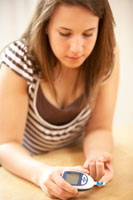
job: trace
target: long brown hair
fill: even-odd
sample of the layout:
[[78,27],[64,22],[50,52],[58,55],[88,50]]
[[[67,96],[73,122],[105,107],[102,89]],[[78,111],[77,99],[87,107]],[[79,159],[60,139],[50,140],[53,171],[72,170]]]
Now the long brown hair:
[[41,71],[42,77],[49,82],[54,90],[54,82],[53,69],[58,61],[51,49],[49,42],[48,37],[45,33],[46,28],[49,22],[50,18],[53,13],[56,6],[60,3],[68,4],[77,6],[78,5],[82,6],[89,9],[91,11],[97,16],[99,17],[99,29],[96,43],[94,49],[90,55],[82,65],[80,69],[84,70],[84,101],[82,102],[86,103],[89,101],[91,105],[92,98],[93,100],[95,95],[96,96],[98,89],[100,85],[107,75],[109,73],[112,71],[114,59],[114,55],[115,39],[113,27],[115,23],[111,9],[108,0],[38,0],[35,12],[32,19],[30,24],[25,32],[20,39],[25,39],[28,48],[29,54],[33,60],[38,64],[35,66],[35,70]]

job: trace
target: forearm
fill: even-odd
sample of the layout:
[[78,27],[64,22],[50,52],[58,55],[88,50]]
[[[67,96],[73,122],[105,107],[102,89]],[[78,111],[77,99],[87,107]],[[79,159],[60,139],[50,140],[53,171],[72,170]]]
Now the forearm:
[[38,178],[42,172],[42,170],[45,170],[46,165],[36,160],[30,155],[28,151],[26,151],[22,145],[14,142],[9,143],[0,145],[0,163],[8,170],[16,175],[21,177],[38,185]]
[[84,148],[84,152],[86,159],[91,158],[93,156],[98,156],[105,152],[107,152],[112,153],[113,147],[113,139],[111,131],[105,130],[93,130],[87,134],[86,135],[84,139],[83,148]]

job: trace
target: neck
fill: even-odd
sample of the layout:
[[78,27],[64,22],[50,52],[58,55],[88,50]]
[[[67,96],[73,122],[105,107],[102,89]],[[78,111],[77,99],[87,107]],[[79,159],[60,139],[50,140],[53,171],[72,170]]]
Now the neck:
[[63,65],[57,64],[57,66],[56,66],[54,71],[55,79],[57,78],[62,79],[63,78],[64,79],[68,79],[68,82],[70,78],[75,79],[76,79],[77,76],[79,72],[79,68],[70,68]]

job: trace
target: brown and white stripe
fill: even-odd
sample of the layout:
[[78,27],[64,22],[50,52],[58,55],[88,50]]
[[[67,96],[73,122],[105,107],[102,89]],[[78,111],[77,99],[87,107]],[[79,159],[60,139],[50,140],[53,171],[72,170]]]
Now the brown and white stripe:
[[22,77],[27,80],[28,85],[29,105],[26,125],[24,135],[23,144],[27,150],[34,154],[40,154],[44,152],[49,151],[63,147],[72,144],[79,142],[83,138],[86,126],[90,117],[91,111],[88,105],[70,122],[64,125],[54,125],[49,123],[44,119],[40,115],[37,109],[36,103],[38,87],[39,87],[40,81],[37,75],[33,71],[33,67],[28,55],[26,46],[21,41],[17,40],[9,45],[4,51],[1,57],[0,64],[4,63]]

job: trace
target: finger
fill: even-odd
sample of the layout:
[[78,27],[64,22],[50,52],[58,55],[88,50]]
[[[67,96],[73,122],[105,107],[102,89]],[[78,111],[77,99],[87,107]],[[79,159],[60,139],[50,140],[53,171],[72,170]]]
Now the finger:
[[75,170],[80,172],[87,173],[89,172],[88,169],[85,169],[81,166],[77,166],[73,168]]
[[55,184],[53,185],[52,181],[49,181],[49,182],[42,184],[41,185],[42,192],[43,190],[45,193],[46,194],[50,197],[52,198],[56,197],[56,193],[55,192],[53,196],[53,192],[52,189],[53,189]]
[[89,166],[89,160],[86,160],[83,165],[83,169],[84,168],[88,170]]
[[96,163],[97,162],[94,161],[90,162],[89,169],[90,175],[95,181],[96,179]]
[[96,173],[97,181],[103,177],[105,173],[104,170],[104,163],[102,162],[97,161],[96,164]]
[[50,180],[47,184],[47,191],[48,195],[52,198],[55,197],[60,199],[64,199],[62,200],[67,199],[69,198],[74,196],[73,195],[67,192],[58,186],[55,182],[51,181]]
[[57,185],[68,193],[74,196],[75,195],[77,195],[78,191],[78,190],[71,185],[62,178],[59,174],[55,173],[54,172],[52,179]]
[[98,181],[101,182],[105,182],[105,184],[111,181],[113,177],[113,170],[112,166],[108,163],[105,164],[105,165],[107,169],[105,171],[105,175]]
[[98,159],[100,161],[107,162],[111,162],[112,160],[112,155],[110,153],[106,152],[104,152],[103,155],[99,156]]
[[86,161],[84,163],[83,167],[86,169],[90,168],[89,167],[90,162],[95,161],[95,157],[93,156],[89,157],[91,158],[86,159]]
[[77,171],[85,173],[89,174],[87,173],[89,173],[88,169],[85,169],[81,166],[77,166],[73,167],[67,167],[64,169],[71,171],[69,170],[73,171]]
[[[113,176],[113,174],[111,173],[105,173],[105,175],[98,181],[100,182],[104,182],[106,184],[112,180]],[[98,187],[102,187],[104,185],[98,185]]]

